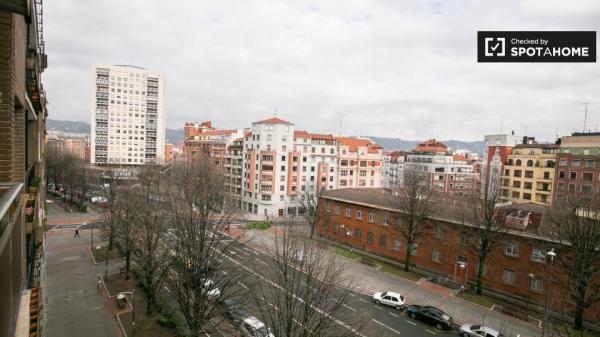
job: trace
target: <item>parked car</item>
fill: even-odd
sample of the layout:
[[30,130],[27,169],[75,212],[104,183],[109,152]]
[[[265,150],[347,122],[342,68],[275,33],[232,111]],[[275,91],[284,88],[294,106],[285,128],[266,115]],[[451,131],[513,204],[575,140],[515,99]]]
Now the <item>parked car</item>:
[[464,324],[460,327],[459,332],[462,337],[503,337],[503,334],[491,328],[482,325]]
[[226,316],[232,321],[236,323],[241,323],[243,319],[249,316],[241,307],[240,303],[233,299],[224,299],[223,304],[226,308]]
[[410,305],[407,309],[407,313],[411,318],[419,320],[434,326],[439,330],[448,330],[452,329],[453,323],[453,319],[447,314],[443,311],[437,308],[430,306]]
[[104,204],[108,202],[107,198],[102,196],[94,196],[90,198],[90,202],[94,204]]
[[386,292],[378,292],[374,294],[372,298],[374,302],[378,304],[382,304],[394,307],[397,309],[401,309],[405,304],[405,300],[404,296],[403,296],[398,293],[388,291]]
[[252,316],[245,318],[240,326],[240,331],[244,337],[275,337],[269,328],[267,328],[265,324],[256,318]]
[[219,288],[215,284],[213,280],[207,279],[204,284],[204,287],[207,291],[208,297],[211,299],[215,299],[221,296],[221,292]]

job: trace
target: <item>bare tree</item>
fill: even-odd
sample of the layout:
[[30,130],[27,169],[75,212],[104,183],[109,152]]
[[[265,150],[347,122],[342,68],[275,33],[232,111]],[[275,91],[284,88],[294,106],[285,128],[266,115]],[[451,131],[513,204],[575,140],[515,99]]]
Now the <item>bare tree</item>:
[[136,234],[136,214],[139,203],[137,199],[138,195],[135,193],[131,193],[126,189],[116,190],[119,194],[119,202],[115,205],[117,208],[114,214],[114,221],[116,222],[115,231],[115,239],[119,244],[119,249],[125,258],[125,279],[130,279],[131,264],[135,241],[137,239]]
[[291,232],[291,227],[283,223],[283,234],[276,236],[273,249],[274,261],[269,274],[259,273],[249,270],[255,277],[256,290],[252,292],[260,317],[271,330],[274,335],[280,337],[341,336],[360,335],[360,331],[364,324],[361,320],[352,323],[353,327],[337,318],[343,315],[342,309],[348,303],[350,290],[354,285],[352,280],[343,280],[344,265],[338,262],[335,256],[323,250],[310,240],[304,240]]
[[[600,301],[600,193],[577,196],[570,201],[557,203],[553,209],[552,218],[553,231],[555,239],[562,243],[557,255],[566,278],[563,283],[566,288],[569,299],[575,304],[573,328],[581,331],[583,327],[583,318],[585,310]],[[560,276],[556,280],[561,281]]]
[[321,202],[320,198],[324,190],[323,188],[318,191],[313,188],[306,188],[299,202],[300,209],[299,210],[300,215],[305,219],[309,226],[310,230],[310,238],[312,239],[314,236],[316,226],[318,222],[330,216],[329,215],[328,212],[323,212],[319,211],[319,207]]
[[173,166],[169,173],[169,187],[164,205],[168,211],[171,234],[167,241],[171,256],[170,272],[166,275],[166,283],[170,293],[177,304],[185,319],[192,336],[203,336],[211,319],[222,316],[222,307],[217,302],[238,294],[243,290],[236,286],[239,276],[235,267],[228,263],[226,252],[230,250],[236,241],[228,239],[223,233],[238,213],[237,203],[230,196],[225,187],[223,174],[219,171],[205,158],[196,159],[179,163]]
[[425,225],[425,221],[434,214],[434,209],[433,192],[428,182],[428,173],[413,170],[409,170],[404,173],[404,187],[395,191],[394,195],[399,211],[394,226],[401,234],[406,242],[405,264],[404,271],[410,270],[412,252],[415,248],[415,245]]
[[466,228],[465,234],[467,246],[473,255],[478,257],[476,288],[476,294],[482,295],[484,269],[486,260],[492,250],[497,246],[503,243],[507,231],[506,227],[499,226],[498,219],[497,205],[499,201],[499,185],[495,182],[490,180],[483,183],[480,190],[476,188],[467,198],[467,202],[466,213],[464,217],[465,221],[475,228]]
[[164,247],[163,243],[166,237],[167,229],[167,212],[163,209],[164,205],[163,194],[166,184],[158,167],[146,166],[141,170],[137,180],[139,186],[132,186],[127,196],[136,203],[128,211],[130,217],[134,224],[133,254],[135,258],[136,266],[140,271],[141,276],[148,299],[146,310],[148,314],[152,313],[156,297],[162,286],[165,275],[168,271],[169,253]]

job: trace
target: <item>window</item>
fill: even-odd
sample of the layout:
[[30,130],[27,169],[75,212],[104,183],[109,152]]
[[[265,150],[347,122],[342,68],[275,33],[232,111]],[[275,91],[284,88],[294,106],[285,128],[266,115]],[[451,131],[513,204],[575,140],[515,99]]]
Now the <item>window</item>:
[[531,200],[531,194],[529,193],[523,193],[523,199],[526,200]]
[[370,230],[367,234],[367,242],[373,242],[373,232],[370,232]]
[[514,242],[509,242],[506,244],[505,253],[505,254],[513,256],[518,256],[518,243]]
[[520,188],[521,186],[521,182],[519,181],[513,181],[513,185],[512,187],[516,188]]
[[441,261],[441,252],[439,250],[435,249],[432,252],[432,261],[440,263]]
[[570,179],[577,179],[577,172],[573,171],[571,172],[570,173]]
[[543,292],[543,280],[539,278],[529,278],[529,289],[532,291],[539,292]]
[[396,238],[393,242],[393,250],[399,251],[401,247],[401,241],[397,239]]
[[336,206],[335,209],[335,214],[338,215],[340,214],[340,206]]
[[587,173],[587,172],[582,174],[582,177],[584,181],[593,181],[593,173]]
[[516,170],[513,172],[513,176],[516,177],[521,177],[521,175],[522,171],[520,170]]
[[373,223],[375,219],[375,213],[371,212],[369,212],[368,217],[368,222]]
[[569,184],[568,187],[568,191],[571,192],[575,192],[576,188],[576,185],[574,184]]
[[581,185],[581,192],[584,193],[592,193],[593,188],[592,185]]
[[560,159],[559,164],[559,166],[567,166],[567,160],[565,159]]
[[334,232],[338,232],[339,230],[340,225],[338,224],[334,224],[333,226],[333,230]]
[[362,212],[361,210],[357,210],[356,213],[356,219],[361,220],[362,220]]
[[444,237],[444,230],[443,225],[439,224],[436,224],[434,227],[434,232],[433,234],[436,239],[443,239]]
[[381,234],[379,238],[379,245],[385,247],[386,245],[387,238],[386,235],[382,234]]
[[346,208],[345,211],[345,216],[347,217],[351,217],[351,208]]
[[509,284],[513,284],[513,286],[516,282],[516,272],[513,270],[508,269],[504,269],[503,276],[503,282]]
[[361,237],[361,230],[362,229],[356,228],[354,232],[354,236],[356,239],[360,239]]
[[566,176],[565,171],[559,171],[559,178],[561,179],[565,179]]
[[591,160],[589,159],[587,160],[586,161],[586,167],[589,167],[590,168],[595,166],[595,160],[591,159]]
[[468,242],[468,237],[467,233],[461,232],[460,235],[460,243],[463,245],[468,245],[469,241]]
[[545,256],[544,252],[540,249],[536,248],[533,248],[532,253],[532,260],[538,262],[545,262]]
[[381,223],[382,221],[382,225],[388,225],[389,223],[388,224],[388,219],[387,215],[383,215],[382,218]]
[[580,167],[581,165],[581,160],[579,159],[574,159],[572,162],[572,166],[575,167]]
[[525,178],[533,178],[533,171],[525,171]]

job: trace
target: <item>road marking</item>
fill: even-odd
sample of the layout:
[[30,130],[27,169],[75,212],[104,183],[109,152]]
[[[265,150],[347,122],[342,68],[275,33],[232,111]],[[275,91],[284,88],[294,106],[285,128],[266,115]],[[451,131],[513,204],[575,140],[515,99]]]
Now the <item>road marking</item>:
[[409,320],[407,320],[408,323],[413,325],[414,326],[418,325],[417,324]]
[[349,293],[348,294],[349,296],[353,297],[357,296],[355,294]]
[[256,261],[257,261],[267,266],[269,265],[265,262],[259,259],[256,259]]
[[380,310],[384,310],[384,309],[377,305],[375,307]]
[[342,304],[343,306],[347,308],[352,310],[353,311],[358,311],[356,309],[345,304]]
[[370,302],[364,299],[360,298],[359,300],[363,302],[367,303]]
[[227,275],[227,272],[225,271],[220,271],[225,275]]
[[396,317],[400,317],[400,316],[391,312],[389,312],[389,314]]
[[436,335],[436,333],[428,329],[424,329],[431,334]]
[[400,334],[400,332],[396,330],[381,322],[374,319],[371,320],[378,324],[396,333],[396,334]]
[[243,287],[243,288],[248,289],[249,289],[246,285],[241,282],[237,281],[237,283]]

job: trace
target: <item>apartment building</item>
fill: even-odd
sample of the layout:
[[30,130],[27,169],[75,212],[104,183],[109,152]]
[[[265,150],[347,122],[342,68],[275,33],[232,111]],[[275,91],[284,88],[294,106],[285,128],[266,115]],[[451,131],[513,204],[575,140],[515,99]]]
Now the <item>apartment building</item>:
[[[547,252],[553,248],[558,256],[567,255],[568,247],[552,239],[552,222],[545,206],[531,204],[505,205],[497,207],[497,221],[506,233],[503,241],[492,248],[484,266],[483,288],[487,295],[534,310],[543,311],[546,299],[551,310],[563,314],[563,310],[573,310],[573,305],[566,296],[557,296],[570,290],[561,287],[565,273],[560,264],[554,261],[554,282],[549,284],[547,274]],[[317,224],[317,235],[346,246],[400,263],[404,263],[407,243],[403,235],[394,226],[401,212],[393,192],[385,189],[350,189],[328,190],[323,193],[319,211],[322,215]],[[476,283],[478,258],[471,247],[477,229],[469,216],[473,214],[461,197],[444,194],[435,196],[437,212],[426,220],[417,241],[411,249],[411,261],[416,269],[425,274],[454,280],[455,284]],[[600,315],[600,305],[596,305],[585,310],[584,317],[595,322]]]
[[481,166],[480,178],[481,188],[484,189],[488,186],[493,187],[494,191],[502,182],[500,181],[504,171],[504,164],[512,150],[513,147],[520,143],[521,139],[512,132],[510,135],[504,134],[488,135],[484,136],[484,140],[485,146]]
[[80,160],[85,161],[86,157],[86,147],[90,140],[86,137],[75,137],[63,135],[51,134],[49,133],[47,137],[47,146],[55,149],[59,151],[63,151],[67,153]]
[[[43,224],[45,196],[44,170],[46,111],[46,96],[40,76],[48,65],[44,47],[42,19],[42,1],[32,1],[16,0],[0,2],[0,272],[0,337],[35,334],[39,332],[35,327],[43,313],[36,303],[42,303],[39,277],[44,233]],[[29,314],[34,310],[38,311],[36,317]]]
[[383,167],[383,148],[368,138],[342,137],[335,137],[338,142],[338,165],[339,171],[337,188],[365,187],[372,188],[376,188],[381,187]]
[[593,199],[600,193],[600,133],[596,132],[594,133],[574,133],[570,136],[562,137],[560,140],[559,149],[557,155],[557,165],[555,169],[554,189],[553,202],[599,202]]
[[160,72],[129,65],[94,65],[92,69],[91,98],[91,163],[98,165],[131,165],[164,164],[165,148],[165,82],[164,75]]
[[504,167],[500,188],[500,200],[507,201],[525,203],[531,202],[536,204],[549,205],[552,203],[552,196],[554,189],[553,185],[555,173],[556,161],[559,146],[556,144],[538,144],[531,138],[525,137],[523,143],[515,146],[507,157]]
[[382,187],[390,189],[395,188],[399,188],[403,186],[403,181],[405,165],[406,155],[409,153],[398,151],[395,151],[384,154],[383,162],[382,183]]
[[206,121],[201,123],[197,123],[189,122],[185,124],[184,131],[185,138],[182,149],[183,155],[187,158],[192,158],[202,156],[209,158],[212,164],[222,169],[224,164],[228,145],[235,139],[243,137],[243,130],[223,130],[214,128],[211,121]]
[[465,156],[451,153],[446,145],[433,139],[418,144],[410,153],[406,155],[405,170],[412,171],[423,172],[427,174],[428,183],[432,189],[439,192],[450,193],[463,194],[472,192],[475,187],[478,179],[478,175],[471,161]]
[[[337,187],[337,175],[338,169],[337,165],[338,149],[338,140],[332,135],[318,134],[305,131],[294,131],[294,143],[293,152],[302,158],[300,177],[300,189],[303,193],[307,188],[311,191],[318,193],[322,190],[327,189],[332,189]],[[305,196],[300,196],[301,199]]]
[[226,147],[226,151],[224,161],[224,165],[225,185],[227,190],[238,202],[241,208],[242,183],[243,177],[243,137],[233,139]]

